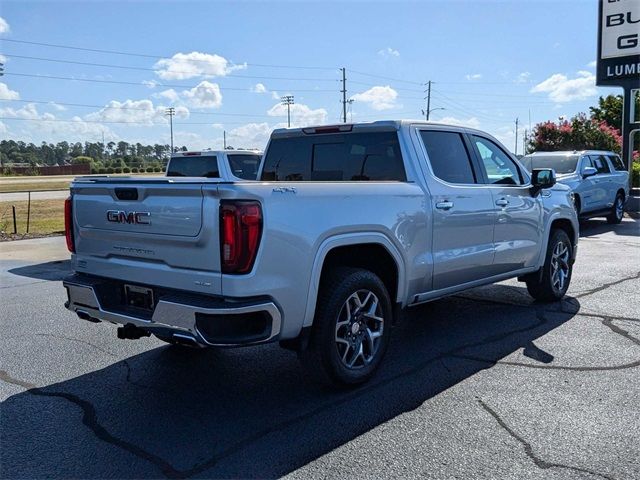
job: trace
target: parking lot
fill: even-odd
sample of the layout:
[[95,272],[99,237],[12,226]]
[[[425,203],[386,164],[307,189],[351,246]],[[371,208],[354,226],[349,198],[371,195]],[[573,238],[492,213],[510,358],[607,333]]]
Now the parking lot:
[[247,349],[183,350],[150,338],[134,341],[117,340],[115,326],[83,322],[64,309],[65,294],[59,280],[70,271],[62,236],[0,244],[1,327],[0,393],[2,397],[1,478],[57,477],[62,478],[268,478],[288,475],[294,478],[396,477],[411,478],[640,478],[640,406],[640,220],[627,218],[614,227],[599,219],[584,223],[572,284],[563,303],[545,305],[533,303],[522,284],[511,281],[474,290],[410,310],[395,331],[382,369],[370,383],[353,391],[326,391],[307,380],[293,353],[272,345]]

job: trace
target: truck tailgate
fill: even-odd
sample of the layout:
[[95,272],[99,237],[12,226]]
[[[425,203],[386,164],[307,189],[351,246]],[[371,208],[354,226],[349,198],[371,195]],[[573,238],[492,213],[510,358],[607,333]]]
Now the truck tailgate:
[[111,179],[76,180],[72,185],[72,206],[75,228],[76,254],[74,258],[77,271],[139,283],[212,294],[221,294],[219,226],[219,202],[216,183],[197,181],[179,181],[163,179]]

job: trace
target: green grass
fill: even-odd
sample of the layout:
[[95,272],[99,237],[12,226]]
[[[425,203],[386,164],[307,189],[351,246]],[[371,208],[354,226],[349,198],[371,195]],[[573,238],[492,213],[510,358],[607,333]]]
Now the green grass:
[[[53,200],[35,200],[31,201],[31,208],[29,226],[29,236],[39,236],[55,234],[64,232],[64,199],[55,199]],[[13,228],[12,205],[16,207],[17,232],[19,238],[26,234],[28,203],[27,201],[18,201],[16,202],[0,202],[0,240],[5,240],[13,238]]]
[[69,187],[70,181],[66,180],[67,181],[43,182],[36,181],[27,183],[17,182],[8,182],[0,184],[0,193],[6,193],[24,191],[36,191],[57,190],[68,189]]

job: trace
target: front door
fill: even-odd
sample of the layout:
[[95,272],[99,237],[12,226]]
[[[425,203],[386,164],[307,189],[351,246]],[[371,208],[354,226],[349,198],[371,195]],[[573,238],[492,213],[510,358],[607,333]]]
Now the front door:
[[499,144],[486,137],[478,135],[470,135],[472,145],[479,158],[485,184],[491,193],[496,215],[494,234],[495,255],[493,269],[496,274],[512,272],[535,265],[538,258],[543,229],[542,220],[543,212],[541,194],[532,197],[529,183],[520,168]]
[[418,135],[427,159],[426,179],[431,195],[431,205],[426,207],[433,211],[432,246],[433,263],[432,288],[438,290],[453,287],[484,278],[490,275],[494,255],[493,234],[495,219],[495,211],[490,191],[480,184],[470,156],[470,146],[464,134],[451,127],[441,128],[435,126],[419,130]]

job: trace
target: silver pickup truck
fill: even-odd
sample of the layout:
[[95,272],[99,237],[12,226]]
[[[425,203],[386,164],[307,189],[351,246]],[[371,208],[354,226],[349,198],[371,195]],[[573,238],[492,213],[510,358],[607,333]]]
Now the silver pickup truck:
[[392,327],[403,309],[481,285],[516,277],[525,282],[529,292],[540,301],[559,300],[568,289],[577,249],[579,227],[569,187],[556,184],[552,169],[535,169],[530,175],[497,140],[478,130],[416,121],[380,121],[371,123],[274,130],[262,161],[257,182],[232,182],[211,178],[78,178],[71,184],[71,195],[66,204],[66,234],[75,274],[63,281],[69,297],[65,306],[86,321],[119,323],[118,337],[132,339],[153,335],[169,343],[196,347],[249,345],[277,341],[285,348],[295,349],[309,372],[322,381],[354,385],[367,380],[376,370],[387,348]]

